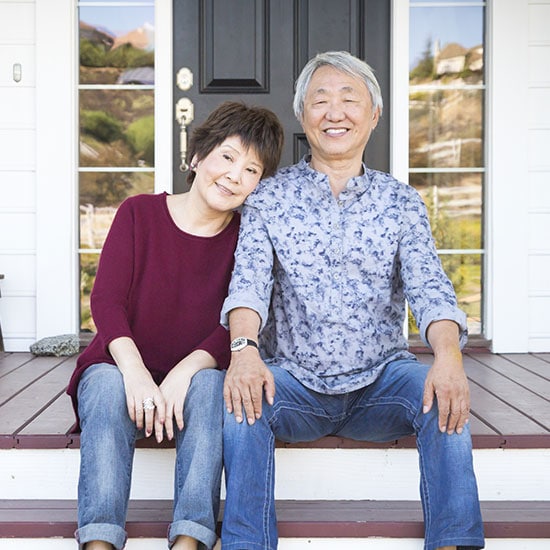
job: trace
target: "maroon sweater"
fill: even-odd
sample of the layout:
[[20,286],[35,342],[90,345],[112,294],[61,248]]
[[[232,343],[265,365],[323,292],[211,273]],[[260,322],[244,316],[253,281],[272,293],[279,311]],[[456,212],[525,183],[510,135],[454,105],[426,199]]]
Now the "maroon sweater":
[[109,343],[119,337],[131,337],[136,344],[157,385],[179,361],[195,350],[200,349],[209,352],[217,361],[219,368],[227,368],[230,360],[229,333],[220,323],[220,311],[227,293],[233,265],[240,220],[237,212],[227,227],[218,235],[211,237],[199,237],[184,232],[176,226],[169,213],[166,193],[156,195],[140,195],[129,198],[119,207],[103,249],[91,298],[92,313],[97,330],[96,336],[79,357],[67,390],[72,399],[76,412],[76,397],[79,378],[88,366],[99,363],[115,363],[108,350]]

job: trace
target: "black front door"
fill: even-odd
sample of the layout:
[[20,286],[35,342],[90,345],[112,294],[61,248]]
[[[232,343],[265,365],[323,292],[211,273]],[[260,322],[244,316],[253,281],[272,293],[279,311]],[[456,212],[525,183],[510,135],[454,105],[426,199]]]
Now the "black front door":
[[[390,0],[174,0],[174,99],[188,98],[193,106],[194,118],[189,127],[188,132],[222,101],[230,99],[268,107],[278,115],[285,128],[285,147],[281,163],[285,165],[298,161],[308,150],[303,132],[292,111],[293,89],[296,78],[307,61],[317,53],[329,50],[346,50],[365,60],[373,67],[382,88],[385,105],[389,105],[390,31]],[[389,167],[389,114],[387,109],[367,148],[366,161],[370,167],[387,171]],[[185,190],[184,177],[180,169],[180,126],[174,121],[174,192]],[[176,76],[182,69],[180,82],[182,89],[177,85]]]

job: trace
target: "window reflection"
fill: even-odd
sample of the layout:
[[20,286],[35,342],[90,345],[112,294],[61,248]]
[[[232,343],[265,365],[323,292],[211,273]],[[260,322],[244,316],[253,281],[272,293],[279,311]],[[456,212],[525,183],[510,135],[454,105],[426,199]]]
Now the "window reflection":
[[80,84],[154,84],[154,7],[128,7],[120,6],[88,7],[80,5]]
[[411,81],[415,83],[426,82],[442,79],[460,79],[471,84],[483,82],[483,46],[484,8],[467,6],[445,6],[439,1],[440,7],[418,7],[410,10],[410,57],[409,65]]
[[409,164],[411,168],[424,167],[481,167],[483,163],[483,90],[462,89],[426,91],[412,89],[409,100],[409,117],[410,123],[409,146]]
[[[437,248],[444,252],[441,256],[443,267],[454,285],[460,306],[467,314],[470,334],[481,335],[483,330],[482,307],[483,230],[484,146],[484,31],[485,1],[464,1],[424,0],[410,3],[409,94],[409,181],[420,193],[427,207]],[[409,335],[419,332],[409,312]]]
[[476,173],[411,173],[408,181],[418,190],[426,205],[437,249],[482,249],[482,174]]
[[99,255],[117,208],[124,199],[131,195],[154,192],[154,57],[155,53],[154,0],[142,1],[107,0],[97,1],[79,0],[79,95],[80,133],[79,162],[80,277],[81,281],[80,297],[81,331],[96,331],[91,317],[89,300],[96,274]]
[[84,167],[99,166],[137,166],[142,167],[154,165],[154,92],[147,90],[109,90],[95,89],[80,91],[80,165]]

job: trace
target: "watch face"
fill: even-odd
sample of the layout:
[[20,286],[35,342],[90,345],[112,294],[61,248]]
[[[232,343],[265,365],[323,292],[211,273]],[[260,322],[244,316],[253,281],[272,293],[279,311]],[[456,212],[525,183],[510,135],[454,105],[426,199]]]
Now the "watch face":
[[246,338],[242,337],[238,337],[231,342],[231,351],[239,351],[243,349],[247,345],[247,341]]

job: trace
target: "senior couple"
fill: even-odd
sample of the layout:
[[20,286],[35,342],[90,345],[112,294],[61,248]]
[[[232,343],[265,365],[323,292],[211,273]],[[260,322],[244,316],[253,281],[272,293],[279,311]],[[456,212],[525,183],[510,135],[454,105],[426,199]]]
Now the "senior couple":
[[[228,102],[219,106],[193,134],[189,148],[191,191],[180,195],[144,195],[128,199],[120,206],[103,250],[91,301],[98,334],[79,358],[69,389],[81,427],[81,461],[77,541],[86,550],[123,548],[135,439],[143,435],[176,440],[173,520],[167,534],[172,549],[214,548],[222,466],[225,470],[227,492],[221,537],[223,550],[274,550],[278,545],[274,498],[274,439],[297,443],[330,435],[380,442],[416,434],[420,463],[420,492],[425,517],[425,550],[484,548],[484,542],[468,422],[469,392],[460,350],[466,339],[466,320],[437,256],[424,204],[414,189],[363,165],[363,151],[382,114],[381,90],[369,65],[346,52],[327,52],[310,59],[297,80],[293,109],[306,134],[312,152],[297,164],[277,171],[284,133],[276,117],[266,109]],[[407,299],[423,338],[435,353],[432,367],[422,364],[409,352],[402,330]]]

